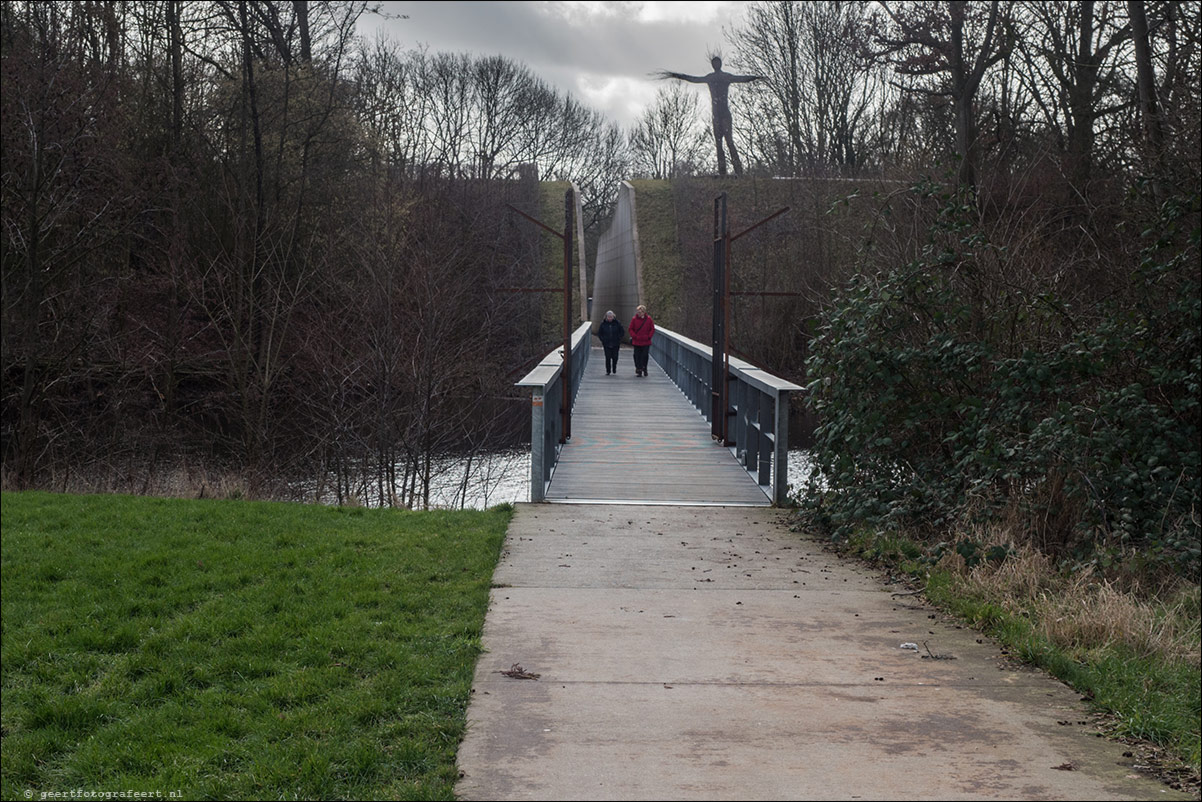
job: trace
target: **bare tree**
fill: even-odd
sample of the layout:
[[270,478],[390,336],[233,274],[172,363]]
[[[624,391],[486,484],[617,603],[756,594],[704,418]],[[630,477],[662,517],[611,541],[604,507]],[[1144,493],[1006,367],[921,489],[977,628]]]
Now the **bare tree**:
[[404,53],[385,37],[378,37],[358,51],[354,72],[354,91],[353,100],[356,117],[364,127],[365,141],[372,169],[384,166],[412,173],[434,163],[436,158],[431,127],[427,124],[432,112],[432,99],[424,80],[428,73],[428,55],[423,49]]
[[751,86],[752,97],[743,104],[750,109],[741,116],[758,122],[749,127],[752,151],[779,173],[796,174],[803,168],[822,164],[854,169],[864,160],[864,139],[870,116],[878,102],[875,67],[866,56],[866,6],[860,3],[831,0],[816,2],[777,1],[749,5],[746,24],[726,34],[736,50],[734,60],[738,67],[767,77],[765,84]]
[[884,14],[875,18],[873,36],[878,56],[903,74],[930,76],[935,80],[929,88],[908,86],[907,90],[947,98],[952,106],[956,155],[959,161],[957,180],[961,186],[975,187],[979,146],[975,103],[978,91],[988,69],[1009,55],[1014,43],[1011,21],[1012,3],[1007,0],[971,3],[966,0],[947,0],[943,2],[915,3],[881,3]]
[[474,118],[470,126],[472,132],[471,141],[475,151],[473,162],[478,168],[476,176],[489,179],[505,176],[512,167],[516,152],[515,145],[524,120],[528,119],[535,104],[535,80],[526,68],[500,56],[479,58],[473,62],[471,75],[472,81]]
[[573,131],[564,131],[564,126],[570,124],[575,108],[579,105],[569,98],[562,98],[553,90],[540,82],[531,91],[527,99],[527,113],[523,116],[515,144],[515,161],[520,164],[538,165],[541,170],[553,169],[555,161],[562,155],[564,141],[571,142]]
[[621,179],[631,173],[631,159],[625,136],[616,122],[594,128],[591,138],[594,146],[580,159],[571,179],[579,188],[582,199],[582,216],[587,236],[599,235],[602,223],[608,220],[616,200],[617,188]]
[[864,4],[853,2],[831,2],[827,4],[806,4],[803,8],[803,20],[809,34],[807,55],[813,77],[813,97],[817,127],[817,152],[826,163],[853,168],[863,161],[861,134],[865,119],[872,106],[875,81],[871,63],[867,58],[866,25],[866,12]]
[[1202,167],[1199,163],[1202,145],[1202,89],[1198,77],[1202,72],[1202,6],[1189,3],[1164,3],[1157,6],[1162,20],[1156,25],[1158,50],[1163,53],[1160,89],[1161,110],[1167,127],[1170,132],[1167,156],[1183,186],[1196,185],[1202,175]]
[[750,152],[777,173],[796,175],[804,163],[812,162],[815,154],[809,105],[803,101],[807,91],[802,43],[804,36],[800,2],[771,2],[754,4],[748,9],[746,26],[727,35],[735,49],[733,60],[737,67],[766,77],[765,81],[750,86],[743,103],[750,109],[739,118],[759,121],[752,128]]
[[1044,124],[1055,136],[1060,152],[1064,154],[1072,183],[1082,192],[1086,192],[1095,160],[1095,137],[1098,120],[1120,109],[1128,101],[1119,95],[1119,61],[1124,43],[1130,41],[1130,27],[1117,2],[1080,1],[1071,3],[1043,2],[1026,4],[1020,9],[1026,22],[1025,35],[1019,38],[1019,49],[1026,67],[1021,77],[1029,87],[1031,97],[1041,112]]
[[628,140],[636,174],[655,179],[668,179],[683,173],[693,173],[698,170],[706,144],[706,134],[699,124],[697,96],[678,84],[660,89],[653,104],[645,110],[629,133]]
[[470,62],[467,56],[440,53],[431,57],[425,65],[426,70],[423,76],[423,87],[431,101],[428,121],[432,134],[435,149],[434,160],[435,164],[455,176],[464,174],[464,155],[469,134],[472,88],[470,73]]
[[[373,470],[378,503],[402,482],[405,464],[435,471],[440,452],[480,444],[510,425],[486,406],[503,407],[496,386],[534,353],[539,316],[486,295],[488,285],[523,286],[518,257],[499,213],[520,185],[533,197],[532,181],[464,181],[471,174],[510,179],[515,165],[533,162],[548,176],[588,182],[593,220],[605,194],[625,171],[621,132],[573,98],[552,91],[522,65],[499,59],[439,57],[377,44],[360,48],[353,26],[365,3],[340,0],[217,0],[205,3],[100,2],[34,3],[1,0],[0,5],[0,194],[0,255],[3,261],[3,468],[5,480],[29,486],[94,465],[108,471],[188,450],[270,480],[317,462],[337,463],[343,495]],[[431,353],[416,370],[407,325],[427,321]],[[121,490],[143,490],[149,483],[123,480]],[[355,251],[369,242],[380,247],[369,255]],[[459,326],[455,338],[439,326]]]
[[106,24],[107,42],[89,35],[97,30],[66,5],[33,3],[4,8],[4,56],[0,88],[4,124],[0,161],[0,250],[3,260],[3,323],[4,403],[6,467],[20,484],[32,483],[59,433],[58,426],[74,417],[70,409],[52,409],[59,402],[76,403],[102,391],[92,358],[104,360],[96,339],[103,335],[103,306],[97,299],[110,299],[120,265],[121,237],[127,235],[140,199],[140,186],[123,144],[120,96],[121,78],[112,41],[120,36]]

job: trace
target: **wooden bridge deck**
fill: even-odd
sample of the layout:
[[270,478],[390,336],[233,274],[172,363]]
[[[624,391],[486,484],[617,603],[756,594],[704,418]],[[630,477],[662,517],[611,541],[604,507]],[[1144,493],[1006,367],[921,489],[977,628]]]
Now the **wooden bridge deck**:
[[709,425],[653,360],[644,379],[634,375],[633,351],[624,347],[620,354],[618,374],[606,376],[603,350],[593,349],[573,408],[571,440],[563,446],[546,494],[547,502],[740,505],[767,506],[770,498],[727,448],[712,441]]

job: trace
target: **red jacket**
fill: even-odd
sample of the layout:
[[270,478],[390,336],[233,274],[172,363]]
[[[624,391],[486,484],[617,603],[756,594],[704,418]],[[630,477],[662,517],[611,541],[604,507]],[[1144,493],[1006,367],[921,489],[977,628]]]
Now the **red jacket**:
[[650,315],[640,318],[636,314],[632,319],[627,331],[630,336],[632,345],[637,346],[650,346],[655,328],[654,323]]

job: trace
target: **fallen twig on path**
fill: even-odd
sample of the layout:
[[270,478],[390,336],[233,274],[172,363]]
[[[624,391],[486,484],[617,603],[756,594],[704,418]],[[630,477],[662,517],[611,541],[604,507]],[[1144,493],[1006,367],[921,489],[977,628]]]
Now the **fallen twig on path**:
[[538,680],[541,675],[537,673],[527,672],[519,663],[514,663],[509,670],[499,670],[494,673],[500,673],[511,678],[518,679]]

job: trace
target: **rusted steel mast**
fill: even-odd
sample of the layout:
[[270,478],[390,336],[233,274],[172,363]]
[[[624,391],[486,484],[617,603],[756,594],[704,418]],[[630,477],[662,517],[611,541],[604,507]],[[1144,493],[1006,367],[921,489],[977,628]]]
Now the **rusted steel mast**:
[[734,241],[788,211],[791,207],[785,207],[732,236],[730,232],[727,210],[727,193],[723,192],[714,200],[713,281],[713,295],[711,387],[711,437],[725,445],[731,445],[729,434],[729,419],[734,413],[729,404],[730,311],[732,294],[793,295],[797,293],[731,293],[731,247]]
[[558,232],[542,222],[507,203],[508,208],[552,234],[563,241],[563,282],[561,288],[512,288],[507,291],[520,292],[561,292],[563,296],[563,367],[561,405],[562,431],[560,443],[565,443],[571,436],[571,366],[572,356],[571,339],[572,335],[571,322],[571,260],[574,217],[574,205],[573,189],[568,189],[565,193],[565,221],[563,233]]

